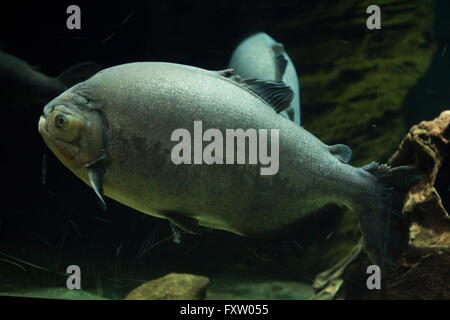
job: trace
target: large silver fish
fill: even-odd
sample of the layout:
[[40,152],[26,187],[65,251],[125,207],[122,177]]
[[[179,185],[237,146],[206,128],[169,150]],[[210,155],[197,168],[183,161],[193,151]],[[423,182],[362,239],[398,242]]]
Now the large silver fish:
[[[247,79],[243,80],[228,70],[218,72],[177,64],[153,62],[127,64],[105,69],[89,79],[74,86],[47,104],[39,121],[39,130],[46,143],[63,164],[94,189],[103,202],[102,194],[144,213],[169,220],[186,230],[196,232],[200,225],[255,237],[278,236],[312,216],[320,209],[331,203],[347,206],[360,214],[366,249],[375,262],[384,266],[390,265],[408,244],[408,227],[401,215],[402,204],[405,193],[418,178],[417,170],[412,167],[391,168],[373,163],[360,169],[346,164],[350,157],[350,149],[344,145],[327,146],[307,131],[277,113],[291,104],[292,91],[281,82]],[[204,129],[217,128],[225,135],[225,129],[279,129],[279,172],[274,175],[260,175],[260,166],[247,164],[175,165],[170,154],[176,143],[171,138],[175,129],[186,128],[193,132],[193,123],[201,119]]]
[[235,70],[237,74],[244,78],[256,78],[281,81],[290,86],[294,93],[291,105],[280,114],[290,119],[300,126],[301,122],[300,91],[297,72],[291,59],[285,51],[283,44],[277,42],[266,33],[261,32],[248,37],[237,46],[233,53],[228,67]]

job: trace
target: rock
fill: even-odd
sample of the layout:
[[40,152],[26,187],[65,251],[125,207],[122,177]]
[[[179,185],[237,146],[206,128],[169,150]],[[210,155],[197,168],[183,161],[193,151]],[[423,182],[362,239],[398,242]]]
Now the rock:
[[396,166],[406,164],[414,165],[424,171],[424,178],[409,192],[404,208],[404,213],[410,216],[414,215],[411,219],[425,226],[436,230],[440,229],[440,226],[445,226],[444,222],[450,223],[450,194],[449,190],[450,178],[450,110],[445,110],[439,117],[432,121],[424,121],[419,124],[412,127],[410,131],[401,143],[398,149],[395,153],[389,160],[389,165]]
[[206,294],[206,289],[209,282],[209,279],[205,277],[189,274],[184,274],[172,273],[162,277],[143,284],[130,292],[125,298],[125,300],[200,300],[205,298]]
[[366,285],[367,277],[367,268],[370,264],[360,242],[349,256],[334,267],[318,275],[315,280],[314,285],[316,292],[314,299],[450,299],[450,241],[449,195],[450,173],[450,109],[441,113],[439,117],[432,121],[424,121],[412,127],[389,162],[393,166],[409,164],[416,166],[425,172],[421,181],[411,189],[404,202],[403,213],[412,223],[410,229],[409,248],[402,256],[395,270],[389,274],[382,274],[380,290],[369,290]]

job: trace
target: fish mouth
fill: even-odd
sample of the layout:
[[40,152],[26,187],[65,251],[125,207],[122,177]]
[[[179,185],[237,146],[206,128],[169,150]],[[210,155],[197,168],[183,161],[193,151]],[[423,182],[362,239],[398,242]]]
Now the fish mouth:
[[53,100],[46,104],[43,109],[43,113],[40,117],[38,126],[39,132],[49,138],[50,134],[50,133],[48,129],[49,124],[48,123],[50,119],[52,114],[56,108],[57,104],[54,103],[56,99],[53,99]]
[[40,116],[38,124],[38,130],[40,134],[44,136],[44,138],[49,138],[50,134],[48,130],[48,121],[47,121],[50,117],[51,114],[54,110],[55,106],[49,103],[44,107],[43,112],[44,113]]
[[40,116],[38,124],[38,130],[39,132],[43,137],[48,139],[50,136],[50,134],[48,130],[48,116],[45,114],[44,114]]

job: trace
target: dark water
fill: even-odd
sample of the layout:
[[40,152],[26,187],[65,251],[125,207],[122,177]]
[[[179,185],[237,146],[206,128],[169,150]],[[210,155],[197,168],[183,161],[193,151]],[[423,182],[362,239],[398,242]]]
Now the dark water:
[[450,99],[450,94],[449,90],[448,79],[450,72],[450,60],[447,53],[448,47],[448,40],[450,37],[450,22],[447,15],[450,10],[450,4],[445,1],[437,1],[435,22],[433,30],[437,45],[437,49],[434,55],[430,66],[425,75],[418,81],[416,85],[408,94],[405,103],[408,107],[408,125],[412,125],[422,120],[431,120],[438,116],[443,109],[443,106],[447,106]]
[[[411,124],[435,118],[449,103],[448,77],[450,66],[448,4],[444,1],[431,2],[427,7],[416,0],[407,5],[400,1],[383,1],[381,17],[390,23],[378,31],[365,28],[365,1],[286,1],[259,1],[251,3],[222,1],[176,2],[163,1],[81,4],[82,28],[74,31],[66,28],[68,1],[48,4],[11,3],[2,10],[0,20],[0,49],[28,62],[45,74],[55,76],[79,61],[92,61],[104,67],[138,61],[167,61],[216,70],[226,69],[232,52],[239,42],[255,32],[264,31],[283,44],[297,69],[301,90],[302,120],[305,127],[327,143],[347,143],[354,151],[353,164],[360,165],[371,160],[384,161],[394,150]],[[304,299],[312,295],[311,283],[316,274],[333,265],[348,252],[360,237],[357,219],[343,211],[335,210],[317,219],[314,230],[290,240],[264,241],[240,237],[223,231],[206,230],[200,237],[181,232],[181,243],[174,242],[172,228],[167,221],[147,216],[109,199],[107,211],[102,211],[92,190],[65,168],[47,148],[37,130],[37,124],[43,105],[37,104],[18,109],[8,92],[2,91],[2,161],[4,190],[0,218],[0,292],[7,294],[36,294],[64,298],[67,266],[77,264],[83,271],[83,290],[110,299],[120,299],[141,283],[174,272],[204,275],[212,279],[208,298],[233,298]],[[409,48],[394,46],[392,38],[421,38]],[[385,90],[368,98],[363,94],[365,82]],[[390,142],[376,145],[370,141],[382,136]],[[384,70],[396,69],[403,82]],[[353,106],[353,101],[360,101],[364,111]],[[357,127],[354,117],[367,119]],[[400,81],[402,88],[392,85]],[[284,287],[282,293],[274,287]]]

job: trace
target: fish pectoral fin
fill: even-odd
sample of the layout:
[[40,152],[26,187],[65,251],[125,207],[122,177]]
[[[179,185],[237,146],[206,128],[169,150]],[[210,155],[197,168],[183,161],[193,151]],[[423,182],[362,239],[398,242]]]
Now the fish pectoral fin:
[[100,201],[101,208],[104,210],[108,209],[107,208],[106,204],[103,198],[102,175],[102,169],[94,165],[88,167],[88,176],[91,186],[98,197]]
[[200,225],[199,227],[198,222],[196,219],[185,216],[183,216],[178,213],[163,213],[164,216],[176,226],[183,230],[183,231],[187,232],[191,234],[199,234],[200,232]]
[[276,80],[282,80],[283,77],[288,63],[287,59],[285,57],[285,52],[283,44],[279,43],[276,43],[271,46],[271,48],[274,53],[275,57],[275,61],[277,68]]
[[343,144],[338,144],[334,145],[328,146],[328,148],[331,154],[332,154],[342,162],[344,163],[348,163],[350,161],[352,153],[351,149],[347,146]]

